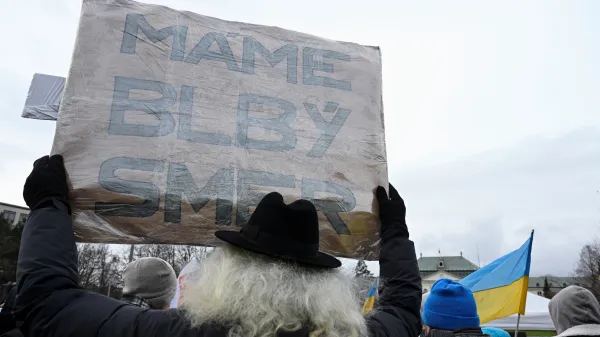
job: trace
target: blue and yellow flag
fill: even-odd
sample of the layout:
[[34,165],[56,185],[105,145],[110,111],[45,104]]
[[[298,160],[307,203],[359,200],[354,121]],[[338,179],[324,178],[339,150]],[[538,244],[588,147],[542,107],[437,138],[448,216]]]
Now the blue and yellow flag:
[[481,324],[500,318],[509,316],[513,314],[524,314],[525,310],[531,259],[531,255],[533,236],[533,230],[530,237],[519,249],[508,254],[500,258],[471,274],[459,282],[467,287],[472,291],[477,303],[477,308],[480,318]]
[[369,312],[374,308],[375,302],[376,297],[378,293],[378,290],[379,278],[376,278],[373,282],[371,286],[367,295],[367,297],[363,307],[362,312],[363,315],[368,313]]

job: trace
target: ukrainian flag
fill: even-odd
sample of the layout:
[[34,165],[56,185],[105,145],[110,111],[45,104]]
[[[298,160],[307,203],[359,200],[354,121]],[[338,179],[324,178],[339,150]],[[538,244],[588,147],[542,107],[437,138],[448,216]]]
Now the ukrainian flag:
[[530,237],[519,249],[508,254],[500,258],[471,274],[459,282],[469,288],[472,292],[477,303],[477,308],[480,318],[481,324],[500,318],[506,317],[516,313],[521,314],[525,314],[525,309],[529,277],[533,236],[533,230]]
[[378,293],[378,290],[379,278],[376,278],[372,284],[369,290],[366,301],[365,302],[362,311],[362,315],[366,314],[371,311],[374,307],[375,303],[375,299]]

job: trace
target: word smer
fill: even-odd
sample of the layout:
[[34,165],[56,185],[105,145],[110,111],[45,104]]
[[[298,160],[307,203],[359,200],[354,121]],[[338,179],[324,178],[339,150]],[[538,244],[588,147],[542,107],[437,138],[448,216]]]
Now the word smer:
[[[167,181],[164,199],[164,221],[168,223],[180,223],[182,198],[186,197],[195,212],[199,212],[210,200],[216,200],[215,223],[219,226],[230,226],[232,222],[234,191],[237,196],[236,226],[241,226],[249,220],[251,207],[255,207],[265,195],[254,192],[253,186],[263,186],[285,188],[296,188],[296,176],[266,172],[237,169],[237,185],[236,187],[233,168],[224,168],[218,171],[205,183],[204,187],[199,187],[184,163],[165,162],[160,160],[125,157],[117,157],[106,160],[101,164],[98,182],[104,189],[117,193],[138,196],[145,201],[138,204],[108,203],[95,203],[95,213],[105,216],[135,217],[140,218],[153,216],[159,209],[161,197],[159,187],[150,182],[132,181],[117,177],[116,170],[128,170],[161,173],[167,170]],[[301,198],[311,200],[319,211],[323,212],[334,229],[338,234],[351,235],[350,231],[340,218],[337,212],[347,212],[355,208],[356,200],[351,190],[338,184],[302,177],[301,182]],[[335,200],[322,200],[315,198],[318,193],[335,194],[341,196]]]
[[[232,136],[221,132],[211,132],[192,129],[192,109],[194,101],[194,87],[181,85],[179,99],[179,124],[177,128],[177,138],[185,141],[223,146],[235,146],[243,148],[271,151],[288,151],[296,148],[297,138],[291,126],[297,115],[297,107],[292,103],[284,99],[248,93],[240,93],[238,97],[237,114],[237,123],[235,141],[232,140]],[[177,93],[175,87],[163,82],[116,76],[112,101],[108,134],[143,137],[158,137],[167,135],[175,131],[176,123],[173,115],[170,111],[177,101]],[[304,108],[320,132],[320,136],[307,154],[310,157],[322,157],[328,149],[352,110],[341,108],[337,102],[327,102],[323,108],[324,113],[335,113],[330,122],[326,121],[317,105],[310,103],[303,103]],[[126,123],[126,112],[131,110],[142,111],[159,119],[158,125],[149,125]],[[248,136],[248,127],[260,128],[279,133],[282,137],[277,141],[253,139]],[[277,117],[257,117],[248,115],[251,104],[267,106],[278,109],[282,112]],[[161,94],[160,98],[149,100],[130,99],[130,91],[151,91]]]

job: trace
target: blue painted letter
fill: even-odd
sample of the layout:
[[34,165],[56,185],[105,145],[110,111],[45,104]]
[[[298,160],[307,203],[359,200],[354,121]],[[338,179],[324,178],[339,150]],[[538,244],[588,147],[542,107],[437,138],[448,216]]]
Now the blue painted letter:
[[177,138],[188,141],[213,145],[230,146],[232,141],[230,136],[219,132],[205,132],[192,130],[192,111],[194,96],[194,87],[183,85],[181,90],[179,124]]
[[203,188],[199,189],[188,169],[184,164],[174,163],[169,163],[167,182],[167,189],[165,201],[165,206],[164,221],[172,223],[180,223],[181,219],[181,208],[182,198],[184,194],[195,212],[199,211],[214,197],[216,197],[216,225],[221,226],[227,226],[231,225],[232,206],[234,181],[233,168],[225,168],[220,170],[214,174]]
[[[143,15],[139,14],[127,14],[125,24],[120,52],[128,54],[135,54],[137,41],[138,39],[143,41],[142,39],[138,34],[140,29],[153,44],[159,42],[170,36],[173,36],[173,41],[171,49],[171,60],[176,61],[183,61],[188,27],[182,26],[171,26],[157,30],[149,24]],[[160,49],[166,49],[163,45]]]
[[119,157],[106,160],[101,164],[99,173],[98,182],[100,186],[109,191],[130,196],[137,196],[142,202],[137,204],[109,203],[97,202],[95,205],[95,213],[104,216],[116,216],[142,218],[151,216],[159,209],[160,195],[160,191],[157,186],[149,182],[126,180],[117,177],[116,171],[120,169],[159,173],[163,171],[164,163],[159,160],[124,157]]
[[[311,200],[317,209],[323,212],[334,229],[338,234],[347,235],[351,234],[349,230],[339,216],[337,212],[348,212],[352,210],[356,207],[356,200],[351,190],[338,184],[306,178],[302,178],[301,195],[303,199]],[[343,200],[324,200],[316,199],[317,192],[325,192],[340,195]]]
[[262,199],[267,194],[254,192],[253,185],[275,187],[294,188],[296,184],[296,179],[294,175],[287,175],[258,171],[238,170],[237,199],[236,225],[241,226],[248,222],[250,215],[249,207],[255,207]]
[[322,157],[325,153],[340,130],[352,110],[346,109],[338,108],[339,104],[334,102],[328,102],[323,111],[330,114],[338,110],[329,123],[326,122],[316,105],[308,103],[304,103],[305,108],[316,126],[322,133],[321,135],[308,154],[309,157]]
[[287,82],[297,84],[298,47],[296,45],[288,44],[278,49],[272,53],[259,42],[255,39],[247,36],[244,40],[243,49],[242,72],[254,75],[255,53],[261,54],[269,64],[273,67],[282,61],[287,57]]
[[311,47],[303,47],[303,84],[327,87],[348,91],[352,90],[350,81],[337,80],[327,77],[314,75],[314,71],[320,71],[330,73],[334,73],[334,68],[332,64],[314,60],[315,56],[319,57],[319,59],[326,58],[350,62],[351,60],[349,55],[333,51],[310,48]]
[[[203,59],[224,62],[229,70],[234,71],[239,71],[239,68],[225,35],[213,32],[209,32],[203,36],[203,37],[192,50],[186,58],[184,62],[194,64],[198,64]],[[209,50],[215,41],[219,47],[220,53],[214,52]]]
[[[292,103],[282,99],[251,94],[240,94],[238,102],[237,133],[236,142],[237,146],[250,149],[255,149],[271,151],[287,151],[295,148],[297,139],[294,131],[290,125],[295,120],[296,114],[296,108]],[[277,141],[258,140],[248,138],[248,127],[255,127],[274,131],[281,134],[281,140]],[[283,112],[275,117],[269,118],[249,117],[250,104],[271,106],[281,110]]]
[[[116,76],[108,133],[114,135],[120,135],[146,137],[157,137],[166,135],[172,132],[175,126],[175,122],[172,115],[169,110],[174,104],[176,100],[176,91],[171,85],[161,82]],[[127,110],[132,111],[143,111],[159,120],[159,125],[151,125],[131,124],[125,123],[125,114]],[[150,100],[138,100],[129,98],[131,90],[152,91],[162,94],[162,98]]]

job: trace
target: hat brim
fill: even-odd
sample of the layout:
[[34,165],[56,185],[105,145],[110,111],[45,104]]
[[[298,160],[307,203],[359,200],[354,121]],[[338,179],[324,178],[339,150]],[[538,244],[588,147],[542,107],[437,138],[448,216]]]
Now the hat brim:
[[299,263],[305,265],[320,268],[327,268],[331,269],[341,267],[341,261],[330,255],[319,251],[316,257],[305,257],[283,256],[272,253],[267,249],[256,245],[242,237],[240,232],[221,230],[220,231],[216,231],[214,235],[219,239],[223,241],[238,247],[244,249],[257,253],[269,256]]

